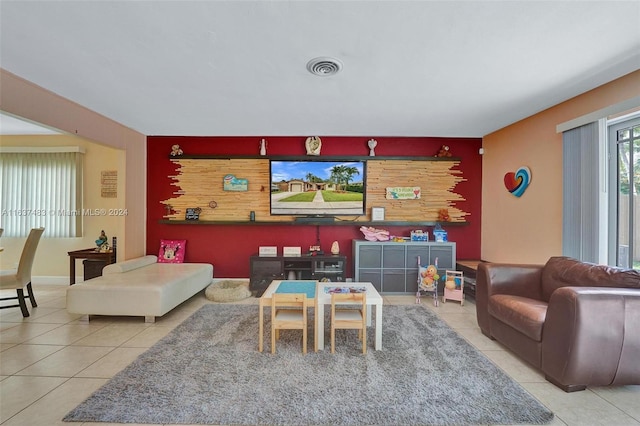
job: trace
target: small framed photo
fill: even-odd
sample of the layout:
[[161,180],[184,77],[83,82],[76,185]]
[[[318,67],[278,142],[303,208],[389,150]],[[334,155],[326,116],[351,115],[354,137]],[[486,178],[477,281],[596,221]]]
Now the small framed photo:
[[372,207],[371,210],[371,220],[374,221],[384,221],[385,219],[385,208],[383,207]]

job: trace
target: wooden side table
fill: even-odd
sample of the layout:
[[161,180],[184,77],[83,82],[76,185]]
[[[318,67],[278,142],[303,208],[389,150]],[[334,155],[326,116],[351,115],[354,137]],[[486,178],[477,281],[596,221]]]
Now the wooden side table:
[[75,284],[76,270],[76,259],[95,259],[104,261],[107,265],[115,262],[115,251],[111,250],[106,252],[99,252],[92,248],[88,249],[85,249],[67,252],[70,258],[70,285]]
[[486,261],[480,260],[458,260],[456,263],[456,270],[464,272],[464,294],[474,298],[475,300],[475,286],[476,280],[477,268],[479,264]]

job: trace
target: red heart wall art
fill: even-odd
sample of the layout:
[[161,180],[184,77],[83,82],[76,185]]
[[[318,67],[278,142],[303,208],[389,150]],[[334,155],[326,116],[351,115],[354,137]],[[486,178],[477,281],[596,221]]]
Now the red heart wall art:
[[504,175],[504,182],[506,189],[516,197],[521,197],[525,191],[528,187],[531,181],[531,173],[528,167],[523,167],[519,168],[516,172],[509,172]]

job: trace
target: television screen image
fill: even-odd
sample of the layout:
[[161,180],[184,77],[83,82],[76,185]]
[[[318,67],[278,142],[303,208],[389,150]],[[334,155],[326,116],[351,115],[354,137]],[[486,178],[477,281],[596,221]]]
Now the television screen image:
[[274,160],[270,161],[271,193],[271,215],[335,216],[354,215],[365,215],[365,198],[366,190],[365,185],[366,161],[343,160],[314,160]]

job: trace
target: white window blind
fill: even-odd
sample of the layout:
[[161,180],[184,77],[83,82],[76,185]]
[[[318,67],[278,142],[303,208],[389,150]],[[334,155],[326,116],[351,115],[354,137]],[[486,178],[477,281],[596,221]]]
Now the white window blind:
[[587,262],[599,262],[599,229],[600,215],[599,180],[599,124],[596,122],[563,132],[563,254]]
[[32,228],[45,227],[45,237],[82,237],[82,193],[83,171],[83,151],[77,147],[66,147],[58,150],[52,148],[36,150],[4,148],[0,151],[0,227],[4,229],[4,237],[26,237]]

